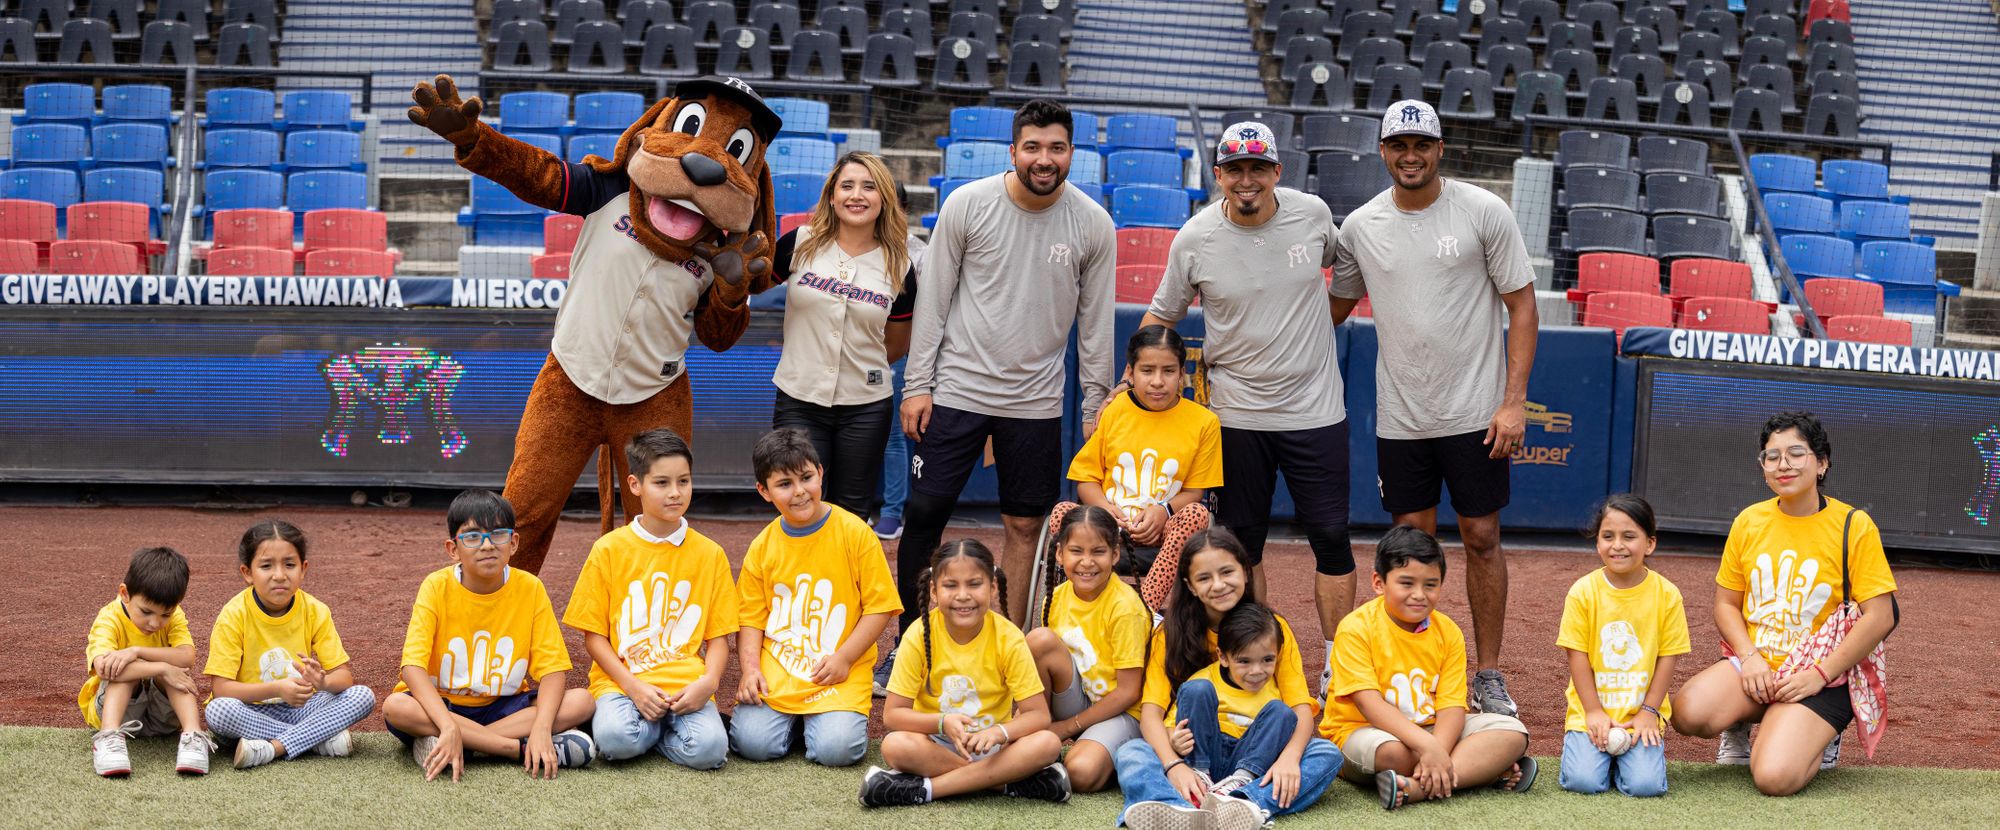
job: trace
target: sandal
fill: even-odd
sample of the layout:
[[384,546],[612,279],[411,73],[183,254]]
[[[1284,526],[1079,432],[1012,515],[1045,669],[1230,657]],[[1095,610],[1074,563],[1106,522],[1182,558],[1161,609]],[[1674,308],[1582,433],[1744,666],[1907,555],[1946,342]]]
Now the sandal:
[[1393,770],[1384,770],[1377,773],[1375,779],[1380,801],[1384,810],[1394,810],[1407,804],[1409,800],[1401,785],[1401,781],[1405,779]]
[[1523,755],[1516,763],[1519,773],[1519,777],[1515,784],[1511,787],[1504,785],[1505,777],[1493,784],[1494,789],[1509,792],[1527,792],[1532,786],[1538,774],[1538,762],[1534,757]]

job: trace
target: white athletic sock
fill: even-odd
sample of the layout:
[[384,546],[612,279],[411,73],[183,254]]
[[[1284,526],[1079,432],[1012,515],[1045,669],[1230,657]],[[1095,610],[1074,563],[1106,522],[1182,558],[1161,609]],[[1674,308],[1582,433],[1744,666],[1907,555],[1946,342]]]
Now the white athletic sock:
[[924,801],[928,803],[935,800],[932,787],[932,778],[924,778]]

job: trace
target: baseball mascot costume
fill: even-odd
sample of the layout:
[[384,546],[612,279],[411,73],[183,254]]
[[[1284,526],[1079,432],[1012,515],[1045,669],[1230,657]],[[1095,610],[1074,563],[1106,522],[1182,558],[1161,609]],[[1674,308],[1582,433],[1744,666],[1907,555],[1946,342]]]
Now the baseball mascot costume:
[[481,99],[461,100],[449,76],[416,87],[409,118],[452,143],[459,166],[503,186],[530,204],[585,218],[572,258],[570,282],[555,324],[552,349],[526,401],[504,494],[517,510],[518,551],[512,565],[537,573],[545,559],[559,515],[593,453],[602,449],[598,474],[604,532],[612,529],[613,493],[622,493],[626,515],[637,515],[639,502],[623,488],[623,446],[634,434],[662,426],[692,436],[692,395],[684,357],[691,333],[717,353],[732,346],[748,325],[747,298],[773,285],[770,255],[776,235],[772,179],[764,160],[765,148],[780,129],[780,118],[749,85],[735,78],[709,77],[679,83],[674,97],[656,103],[621,135],[613,160],[594,155],[577,164],[502,134],[479,120]]

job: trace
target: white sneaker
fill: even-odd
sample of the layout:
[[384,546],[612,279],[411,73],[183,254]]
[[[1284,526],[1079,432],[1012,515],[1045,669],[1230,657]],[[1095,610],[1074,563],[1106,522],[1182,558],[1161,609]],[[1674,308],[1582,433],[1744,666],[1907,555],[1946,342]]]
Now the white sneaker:
[[571,729],[556,734],[551,738],[561,768],[576,768],[588,765],[596,756],[596,749],[592,738],[579,730]]
[[1842,736],[1838,734],[1823,751],[1819,769],[1824,770],[1834,769],[1837,765],[1841,750]]
[[115,728],[102,729],[92,736],[92,756],[95,773],[105,777],[123,777],[129,775],[131,770],[127,740],[143,726],[143,722],[131,720]]
[[1751,746],[1750,723],[1738,723],[1721,733],[1716,759],[1716,763],[1725,765],[1746,766],[1750,763]]
[[316,754],[331,757],[346,757],[352,754],[352,742],[351,733],[347,730],[343,730],[315,747],[311,751]]
[[1208,830],[1211,826],[1209,813],[1196,808],[1157,801],[1147,801],[1132,805],[1124,815],[1125,826],[1133,830]]
[[183,774],[204,775],[209,771],[210,754],[217,746],[213,739],[205,732],[181,732],[176,757],[176,771]]
[[1239,769],[1225,778],[1215,782],[1208,787],[1208,791],[1214,795],[1223,796],[1233,795],[1239,790],[1256,779],[1248,771]]
[[1203,807],[1208,814],[1211,830],[1260,830],[1271,826],[1269,818],[1263,810],[1247,800],[1231,795],[1216,794],[1205,800]]
[[411,744],[411,753],[414,760],[420,769],[424,768],[428,759],[438,742],[438,738],[434,736],[417,737]]
[[237,769],[248,769],[273,762],[277,758],[275,747],[270,741],[254,739],[240,739],[237,743],[233,756],[233,767]]

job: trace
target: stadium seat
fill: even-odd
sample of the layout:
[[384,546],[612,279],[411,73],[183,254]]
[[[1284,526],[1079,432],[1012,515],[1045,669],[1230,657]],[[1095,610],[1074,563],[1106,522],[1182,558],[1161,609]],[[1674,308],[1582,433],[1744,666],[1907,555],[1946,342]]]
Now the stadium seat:
[[213,243],[215,250],[242,247],[262,248],[290,251],[293,246],[295,220],[290,210],[256,208],[218,210],[213,215]]
[[1393,16],[1379,10],[1363,9],[1349,12],[1341,23],[1339,33],[1339,44],[1336,54],[1337,59],[1344,63],[1351,63],[1363,42],[1370,39],[1394,39],[1396,35]]
[[1848,22],[1830,18],[1824,18],[1809,22],[1807,29],[1807,43],[1809,48],[1823,42],[1832,42],[1853,45],[1854,37],[1852,27]]
[[93,164],[103,166],[138,167],[164,170],[175,165],[177,161],[169,154],[168,131],[164,125],[134,122],[111,122],[92,128]]
[[1956,284],[1937,279],[1936,251],[1929,246],[1899,241],[1872,241],[1861,244],[1855,272],[1857,278],[1883,286],[1886,312],[1931,315],[1937,314],[1938,295],[1955,296],[1961,292]]
[[26,274],[41,273],[41,255],[35,242],[25,240],[0,238],[0,274]]
[[578,74],[624,74],[627,66],[624,50],[624,28],[619,24],[609,20],[588,20],[578,22],[572,33],[572,41],[569,47],[566,71]]
[[128,202],[80,202],[67,207],[67,227],[66,238],[74,240],[97,240],[124,243],[132,246],[141,257],[164,253],[167,245],[151,235],[152,220],[157,210],[157,205]]
[[805,173],[782,173],[773,175],[773,183],[776,195],[776,212],[780,214],[810,212],[817,203],[826,178],[825,174]]
[[1457,19],[1449,16],[1432,13],[1421,15],[1415,20],[1410,41],[1410,52],[1417,61],[1427,66],[1431,60],[1433,44],[1440,44],[1464,46],[1468,66],[1471,55],[1470,47],[1464,44],[1461,26]]
[[507,136],[514,139],[530,145],[554,155],[561,156],[563,149],[563,137],[554,133],[518,133]]
[[831,174],[837,155],[836,145],[828,139],[802,136],[781,136],[770,142],[765,152],[765,159],[773,175],[789,173],[809,173],[823,177]]
[[934,45],[937,39],[934,34],[930,9],[927,3],[918,7],[886,10],[882,15],[876,34],[895,34],[908,38],[914,46],[913,55],[927,59],[935,56]]
[[554,92],[513,92],[500,96],[500,131],[511,135],[530,132],[559,133],[567,128],[570,100],[568,95]]
[[1808,76],[1808,92],[1812,94],[1833,93],[1854,98],[1859,98],[1859,82],[1857,76],[1852,73],[1848,73],[1830,70],[1823,70]]
[[1673,325],[1673,309],[1671,301],[1657,294],[1612,291],[1593,294],[1588,297],[1583,311],[1581,326],[1609,328],[1620,341],[1626,329],[1638,326],[1651,326],[1668,327]]
[[1357,114],[1319,114],[1306,116],[1302,123],[1302,141],[1307,152],[1337,151],[1358,154],[1374,152],[1378,144],[1379,119]]
[[779,216],[779,232],[780,236],[809,224],[812,214],[808,213],[792,213]]
[[[56,206],[47,202],[12,198],[0,198],[0,239],[4,239],[28,242],[36,246],[38,260],[46,261],[48,246],[58,238],[59,211]],[[1164,249],[1162,249],[1160,264],[1164,265]]]
[[119,167],[97,167],[81,175],[83,201],[112,201],[135,202],[152,206],[158,211],[153,220],[153,234],[158,237],[161,227],[161,215],[172,209],[164,200],[165,176],[161,171],[152,169]]
[[1676,325],[1685,329],[1750,334],[1770,334],[1770,311],[1764,304],[1748,299],[1723,297],[1700,296],[1687,299],[1679,308]]
[[1426,87],[1441,85],[1446,74],[1452,70],[1462,68],[1476,68],[1471,47],[1454,39],[1435,41],[1423,47],[1413,47],[1411,51],[1412,61],[1423,68]]
[[1910,241],[1911,227],[1910,210],[1905,204],[1857,199],[1844,202],[1838,207],[1839,221],[1838,236],[1859,242],[1867,240]]
[[1688,298],[1697,296],[1754,299],[1754,281],[1749,267],[1746,263],[1700,258],[1681,258],[1670,263],[1668,296],[1679,305]]
[[[789,42],[789,51],[784,67],[784,77],[788,80],[801,82],[842,84],[846,81],[839,36],[834,31],[812,30],[796,33]],[[764,35],[767,43],[772,35]]]
[[12,165],[16,170],[24,166],[57,167],[71,171],[79,171],[88,165],[91,148],[88,135],[85,128],[71,124],[55,122],[30,122],[13,128],[11,134],[13,152]]
[[38,62],[39,58],[35,42],[34,24],[22,18],[0,18],[0,58],[11,50],[13,57],[6,63],[15,64],[32,64]]
[[[840,52],[847,55],[861,55],[865,49],[865,42],[870,32],[867,12],[859,3],[833,2],[821,2],[815,15],[815,26],[820,31],[837,34]],[[969,18],[960,23],[958,13],[950,16],[946,37],[971,37],[988,45],[988,60],[997,60],[999,56],[995,47],[999,43],[997,10],[991,13],[979,12],[968,13],[984,19],[976,20]],[[961,31],[960,26],[969,27]]]
[[1488,70],[1470,67],[1450,69],[1445,75],[1440,96],[1440,113],[1450,116],[1483,120],[1493,118],[1495,114],[1493,79]]
[[1604,132],[1593,130],[1565,130],[1558,137],[1557,165],[1564,168],[1583,165],[1614,168],[1622,170],[1630,167],[1630,138],[1624,134]]
[[1105,158],[1104,182],[1114,188],[1129,185],[1150,185],[1164,187],[1181,188],[1184,183],[1182,157],[1176,152],[1153,150],[1116,150]]
[[81,196],[79,176],[75,172],[57,168],[30,168],[8,169],[0,179],[0,200],[30,200],[49,203],[58,212],[79,201]]
[[14,117],[14,124],[41,122],[64,123],[79,127],[87,127],[94,119],[96,94],[91,85],[63,82],[32,83],[24,88],[22,97],[23,113]]
[[276,130],[275,107],[276,100],[273,92],[252,88],[219,88],[209,90],[206,95],[205,117],[201,124],[206,129],[233,127]]
[[1066,85],[1060,48],[1054,43],[1019,43],[1011,47],[1008,63],[1007,78],[1008,89],[1021,93],[1060,95],[1065,91]]
[[1827,136],[1850,138],[1857,137],[1860,118],[1858,100],[1852,97],[1831,93],[1817,93],[1809,100],[1804,123],[1805,134],[1812,137]]
[[940,139],[939,146],[944,148],[949,143],[973,141],[1007,144],[1012,142],[1012,126],[1013,110],[994,107],[955,107],[950,114],[950,129],[947,139]]
[[59,44],[57,62],[68,64],[82,63],[84,53],[90,54],[90,63],[103,64],[115,63],[113,48],[113,30],[108,22],[92,18],[80,18],[67,21],[63,26]]
[[1105,145],[1106,152],[1128,149],[1145,149],[1179,151],[1176,141],[1179,125],[1173,116],[1129,113],[1116,113],[1107,118]]
[[1783,38],[1753,34],[1743,40],[1737,62],[1739,76],[1747,75],[1754,68],[1760,66],[1769,66],[1789,70],[1789,63],[1794,50]]
[[1811,277],[1853,278],[1855,272],[1855,248],[1852,242],[1832,236],[1807,233],[1797,233],[1781,238],[1780,247],[1786,263],[1794,275],[1802,279]]
[[1887,201],[1891,198],[1888,189],[1888,167],[1876,162],[1853,160],[1828,160],[1821,165],[1821,173],[1825,187],[1823,193],[1836,200],[1858,199]]
[[962,38],[945,38],[939,42],[935,59],[932,86],[939,90],[963,92],[984,93],[992,90],[990,63],[986,53],[987,45],[979,41]]
[[559,253],[536,255],[531,261],[531,276],[538,279],[556,279],[567,280],[569,276],[569,269],[572,258],[570,253]]
[[51,244],[48,272],[54,274],[86,275],[91,274],[118,275],[137,275],[142,273],[142,263],[138,249],[131,245],[120,242],[101,240],[59,240]]
[[219,276],[289,276],[294,274],[295,259],[292,251],[255,247],[229,247],[212,250],[207,257],[207,274]]
[[1805,66],[1805,77],[1809,78],[1822,71],[1834,71],[1851,74],[1857,72],[1857,59],[1854,47],[1844,43],[1832,42],[1821,42],[1811,47]]
[[386,214],[377,211],[343,208],[308,210],[304,214],[303,246],[306,251],[334,248],[387,251],[387,229]]
[[363,124],[351,118],[352,98],[347,92],[321,90],[287,92],[283,98],[283,128],[287,131],[312,129],[361,130]]
[[613,159],[621,136],[604,134],[592,134],[588,135],[578,135],[569,139],[566,160],[570,162],[582,162],[586,156],[594,154],[606,159]]
[[552,33],[552,42],[558,44],[569,44],[575,41],[578,27],[588,22],[603,21],[607,18],[606,6],[603,0],[555,0],[555,27]]
[[266,130],[238,129],[210,129],[204,133],[205,149],[203,166],[208,169],[239,167],[267,170],[282,170],[279,135]]
[[[772,43],[781,47],[787,44],[797,45],[792,40],[803,29],[800,7],[795,3],[776,0],[761,0],[752,4],[744,20],[744,25],[766,33]],[[837,54],[838,44],[836,33],[835,48]],[[625,11],[621,5],[621,15]]]
[[921,86],[922,82],[918,74],[916,62],[918,54],[913,40],[907,35],[883,32],[871,35],[866,45],[859,75],[861,82],[871,87],[890,89],[906,89]]
[[1832,200],[1802,193],[1777,191],[1765,193],[1763,199],[1766,213],[1774,230],[1782,237],[1791,233],[1832,234],[1838,229]]
[[1637,86],[1632,80],[1613,77],[1601,77],[1591,80],[1588,86],[1584,117],[1591,120],[1606,120],[1638,123]]
[[1784,128],[1782,117],[1784,100],[1775,92],[1767,89],[1746,86],[1736,90],[1732,102],[1729,123],[1730,130],[1747,131],[1782,132]]
[[1583,208],[1569,210],[1566,217],[1568,230],[1565,247],[1569,250],[1580,253],[1599,251],[1644,255],[1651,255],[1646,243],[1646,217],[1635,212],[1600,208]]
[[1376,70],[1383,66],[1404,65],[1409,63],[1402,42],[1393,38],[1369,38],[1358,46],[1348,64],[1349,75],[1358,84],[1370,84],[1374,82]]
[[1650,257],[1621,253],[1600,252],[1582,254],[1578,259],[1578,288],[1571,292],[1572,302],[1579,294],[1586,295],[1606,291],[1622,291],[1658,294],[1660,290],[1660,262]]
[[1680,213],[1719,217],[1721,209],[1721,181],[1713,177],[1684,173],[1654,173],[1644,177],[1647,214],[1655,215]]
[[1562,169],[1563,188],[1558,203],[1558,208],[1604,207],[1630,211],[1639,211],[1640,179],[1638,175],[1627,170],[1592,166],[1573,166]]
[[1007,146],[985,142],[956,142],[946,148],[943,172],[944,178],[975,179],[994,175],[1013,169]]
[[[782,119],[781,136],[806,136],[825,139],[830,137],[830,122],[831,112],[829,104],[823,101],[789,97],[766,98],[766,104]],[[634,116],[627,124],[638,117]]]
[[1562,77],[1547,71],[1531,70],[1517,74],[1514,89],[1514,98],[1510,114],[1513,120],[1520,121],[1531,115],[1539,115],[1566,118],[1570,115],[1567,94]]
[[285,178],[279,173],[263,170],[231,168],[207,171],[203,177],[203,211],[212,212],[241,208],[278,208],[284,205]]
[[1816,167],[1812,159],[1792,155],[1772,153],[1763,153],[1750,156],[1751,174],[1760,191],[1767,193],[1774,191],[1785,191],[1811,194],[1815,192]]
[[365,173],[365,167],[360,160],[360,134],[343,130],[303,130],[285,134],[284,162],[287,170],[296,171],[303,168],[328,168]]
[[395,266],[394,258],[386,252],[365,250],[332,248],[306,252],[304,272],[306,276],[363,276],[388,277],[393,275]]
[[303,235],[306,212],[329,208],[367,209],[367,177],[362,174],[345,171],[314,170],[314,171],[290,174],[286,186],[286,206],[298,216],[299,234]]
[[1343,68],[1330,60],[1306,62],[1290,69],[1285,76],[1293,80],[1292,107],[1323,107],[1336,110],[1352,108],[1353,94],[1352,86]]
[[267,26],[274,31],[278,31],[278,23],[274,0],[223,0],[223,23],[249,22]]
[[1420,99],[1425,97],[1422,85],[1422,70],[1406,64],[1396,64],[1378,68],[1369,92],[1367,111],[1381,112],[1394,102],[1409,99]]
[[1643,174],[1674,172],[1707,175],[1709,171],[1708,159],[1710,146],[1705,142],[1681,138],[1654,136],[1646,136],[1637,140],[1634,169]]
[[270,67],[274,65],[271,48],[274,41],[270,28],[259,24],[238,23],[224,25],[218,30],[215,49],[215,65],[225,67],[235,66]]
[[1853,342],[1876,343],[1909,347],[1913,344],[1913,325],[1908,320],[1866,315],[1838,315],[1825,320],[1825,326],[1829,339]]
[[172,92],[168,87],[157,85],[127,84],[104,87],[102,118],[109,121],[132,121],[158,123],[164,125],[178,121],[171,108]]
[[738,25],[734,4],[717,0],[700,0],[696,2],[686,3],[683,7],[683,21],[694,34],[697,44],[704,47],[717,47],[725,31]]
[[1121,265],[1116,268],[1116,301],[1123,303],[1149,304],[1156,293],[1164,273],[1163,267],[1154,265]]
[[[522,20],[531,20],[538,21],[545,15],[545,0],[493,0],[487,38],[488,43],[497,43],[499,39],[499,29],[507,24]],[[659,0],[635,0],[635,2],[659,2]]]
[[1123,228],[1116,231],[1117,249],[1116,264],[1121,267],[1130,266],[1151,266],[1164,271],[1168,261],[1168,253],[1175,231],[1155,228]]
[[1316,193],[1328,206],[1337,222],[1343,222],[1349,213],[1370,201],[1392,185],[1391,178],[1379,155],[1373,153],[1361,154],[1335,151],[1330,153],[1319,153],[1314,156],[1314,165],[1317,176]]
[[[1802,287],[1804,297],[1823,326],[1833,317],[1847,315],[1882,317],[1884,310],[1884,293],[1880,285],[1855,279],[1822,278],[1806,280]],[[1794,314],[1794,320],[1803,328],[1805,323],[1803,314]]]
[[1094,150],[1076,149],[1072,152],[1068,181],[1081,184],[1103,184],[1105,180],[1105,161],[1103,155]]
[[[678,25],[678,20],[674,14],[672,3],[667,0],[625,0],[619,4],[618,17],[623,20],[623,32],[625,44],[632,47],[643,47],[646,32],[655,25]],[[796,7],[794,6],[793,30],[796,30]],[[538,4],[540,0],[528,0]]]
[[951,195],[959,188],[976,180],[973,179],[963,179],[945,178],[936,185],[936,192],[935,203],[940,206],[946,203]]
[[471,181],[470,203],[458,216],[459,223],[472,228],[470,243],[478,245],[537,246],[541,244],[541,226],[549,211],[526,202],[490,179],[475,175]]
[[1653,123],[1666,126],[1685,125],[1704,128],[1712,126],[1712,109],[1709,89],[1702,84],[1686,81],[1672,81],[1662,85]]
[[583,225],[583,217],[564,214],[550,214],[543,223],[544,252],[548,254],[566,254],[573,251]]
[[513,20],[494,26],[498,33],[491,64],[496,71],[548,72],[552,67],[550,52],[550,35],[546,24],[540,20]]
[[1187,193],[1183,189],[1148,185],[1130,185],[1120,187],[1112,194],[1111,214],[1117,227],[1143,226],[1177,228],[1185,223],[1189,216],[1190,207]]

